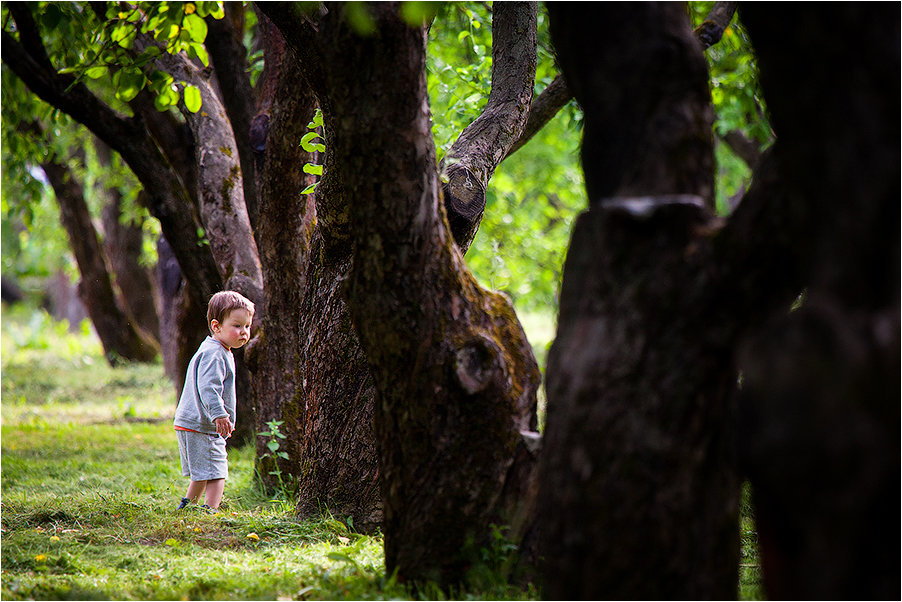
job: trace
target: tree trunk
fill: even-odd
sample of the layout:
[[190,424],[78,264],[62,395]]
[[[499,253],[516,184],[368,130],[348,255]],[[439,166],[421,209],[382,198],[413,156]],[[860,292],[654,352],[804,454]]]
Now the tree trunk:
[[152,361],[160,351],[153,338],[145,333],[120,308],[115,298],[104,253],[93,224],[79,184],[67,167],[54,160],[48,160],[41,165],[55,192],[60,209],[61,220],[68,235],[80,272],[79,294],[90,316],[103,346],[108,361],[113,365],[120,360]]
[[[317,227],[310,238],[312,247],[305,276],[306,290],[300,314],[301,330],[300,377],[280,379],[284,383],[300,380],[295,396],[286,398],[282,413],[291,460],[279,468],[298,477],[298,510],[303,517],[327,508],[333,515],[349,519],[358,530],[370,531],[380,526],[383,506],[376,479],[379,472],[372,428],[376,392],[341,290],[351,268],[347,197],[339,184],[341,165],[331,164],[317,190]],[[535,21],[536,5],[528,3],[512,3],[496,11],[492,25],[498,77],[494,78],[492,93],[483,115],[462,134],[455,147],[455,166],[480,175],[482,191],[492,171],[522,131],[531,92],[536,56]],[[485,199],[479,193],[474,212],[456,210],[454,203],[449,208],[454,214],[473,213],[455,239],[459,247],[465,250],[474,236]],[[265,111],[270,105],[266,91],[272,89],[272,74],[263,71],[261,105]],[[309,68],[321,59],[307,55],[308,78],[315,81],[322,75]],[[288,124],[276,124],[277,113],[273,110],[271,134],[281,136]],[[259,114],[254,123],[270,125],[265,113]],[[520,495],[521,489],[511,485],[510,498]],[[294,82],[288,92],[295,95],[302,85]],[[521,531],[529,520],[519,517]],[[279,65],[267,56],[267,67]],[[311,158],[296,158],[296,165]],[[267,153],[272,152],[272,144],[266,144]],[[258,447],[265,453],[262,440]],[[287,123],[298,123],[297,117]]]
[[150,269],[140,263],[140,258],[143,252],[144,233],[140,222],[125,224],[121,222],[121,195],[115,190],[105,191],[109,199],[102,212],[102,217],[104,228],[104,245],[107,256],[111,259],[112,270],[115,275],[115,282],[128,313],[141,328],[155,339],[160,341],[160,333],[158,291]]
[[175,397],[177,401],[185,382],[187,369],[193,355],[205,337],[209,335],[209,329],[205,322],[206,308],[194,303],[195,296],[187,291],[188,284],[183,277],[177,261],[165,237],[160,237],[157,244],[158,259],[156,275],[161,295],[161,311],[160,315],[161,333],[161,343],[165,370],[175,386]]
[[307,291],[304,297],[301,350],[302,395],[285,408],[290,424],[300,426],[294,434],[299,443],[296,458],[300,459],[299,471],[298,511],[301,516],[316,515],[326,509],[335,517],[349,522],[361,532],[374,532],[382,526],[383,506],[378,484],[379,467],[373,428],[375,390],[366,360],[354,330],[349,309],[343,297],[343,285],[350,269],[350,257],[334,248],[331,255],[326,253],[321,235],[317,232],[313,239],[312,257],[324,259],[311,261],[307,276]]
[[586,113],[582,157],[590,208],[577,218],[564,270],[557,337],[550,351],[547,372],[548,412],[540,487],[540,511],[547,597],[557,599],[733,598],[736,593],[738,562],[738,476],[733,466],[730,393],[735,381],[731,354],[723,349],[731,332],[716,323],[716,299],[709,290],[711,255],[704,233],[712,227],[713,160],[712,117],[704,59],[681,4],[650,4],[548,6],[552,34],[566,81]]
[[[425,28],[410,28],[397,17],[395,4],[368,5],[378,29],[374,36],[360,37],[346,24],[341,6],[330,6],[318,17],[315,30],[285,6],[268,4],[265,9],[298,53],[305,76],[316,92],[326,119],[327,171],[317,193],[317,217],[327,248],[344,240],[354,241],[346,292],[348,307],[375,385],[375,429],[384,512],[386,568],[406,579],[458,583],[491,537],[490,523],[506,524],[519,502],[503,495],[512,475],[519,475],[513,461],[524,431],[534,429],[538,368],[508,299],[479,289],[464,265],[444,218],[428,113],[425,80]],[[409,141],[398,148],[397,139]]]
[[[159,342],[160,338],[159,314],[161,310],[161,303],[157,286],[150,269],[139,262],[143,252],[144,235],[141,221],[126,224],[121,222],[121,208],[122,198],[119,190],[104,188],[98,184],[98,193],[107,200],[102,212],[105,251],[110,259],[119,295],[130,316],[149,334]],[[103,166],[109,169],[112,165],[112,159],[109,147],[100,140],[95,140],[94,145],[98,159]],[[139,201],[142,206],[147,206],[146,198]],[[137,194],[146,196],[146,191],[141,191]]]
[[[777,174],[787,192],[788,208],[798,222],[793,259],[808,285],[801,308],[792,313],[774,312],[744,348],[741,408],[743,466],[751,479],[767,597],[774,599],[889,599],[898,593],[899,546],[885,531],[898,519],[900,436],[899,198],[900,154],[897,136],[899,84],[885,75],[899,72],[899,6],[838,3],[813,11],[801,6],[788,6],[778,18],[750,4],[740,14],[756,47],[761,81],[777,137],[773,151]],[[848,32],[867,28],[869,35],[853,43],[837,44]]]
[[257,229],[263,278],[262,333],[248,350],[254,375],[254,386],[259,403],[257,409],[257,432],[268,432],[267,422],[283,421],[280,431],[288,437],[279,451],[289,454],[290,461],[277,461],[267,449],[268,439],[256,437],[257,469],[264,484],[270,488],[279,485],[274,473],[277,469],[286,477],[301,479],[299,452],[306,409],[303,399],[302,362],[316,361],[300,352],[305,338],[311,336],[304,307],[304,296],[310,293],[306,281],[308,264],[316,259],[309,252],[316,215],[311,197],[301,195],[309,177],[300,168],[313,158],[298,144],[314,114],[315,100],[303,84],[295,62],[288,60],[286,68],[280,68],[284,46],[280,33],[262,18],[264,51],[264,59],[268,67],[260,84],[264,101],[254,123],[266,122],[266,127],[257,127],[254,147],[259,156],[260,215]]

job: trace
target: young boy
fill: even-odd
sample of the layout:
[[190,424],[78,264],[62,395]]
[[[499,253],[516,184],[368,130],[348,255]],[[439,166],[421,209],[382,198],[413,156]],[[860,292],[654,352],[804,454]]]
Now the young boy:
[[176,410],[174,422],[179,446],[182,474],[190,478],[189,486],[177,509],[182,510],[205,493],[205,504],[201,507],[210,512],[216,512],[221,502],[228,471],[226,440],[233,432],[236,418],[235,362],[231,349],[245,345],[250,337],[250,329],[255,304],[235,291],[223,291],[213,295],[208,304],[207,318],[210,334],[202,343],[189,364],[184,387]]

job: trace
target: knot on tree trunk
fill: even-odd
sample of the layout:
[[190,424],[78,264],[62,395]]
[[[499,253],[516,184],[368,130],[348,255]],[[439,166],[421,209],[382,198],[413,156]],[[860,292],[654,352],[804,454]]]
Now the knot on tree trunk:
[[455,352],[455,376],[458,383],[467,394],[473,395],[487,389],[503,371],[501,360],[501,349],[492,339],[485,335],[479,334]]
[[263,153],[266,147],[266,143],[268,136],[270,121],[270,116],[265,113],[260,113],[254,117],[251,125],[249,134],[251,147],[254,152],[259,153]]
[[442,186],[444,204],[452,234],[456,244],[465,253],[471,243],[482,217],[485,206],[485,187],[477,176],[467,168],[457,163],[453,163],[444,167],[444,174]]

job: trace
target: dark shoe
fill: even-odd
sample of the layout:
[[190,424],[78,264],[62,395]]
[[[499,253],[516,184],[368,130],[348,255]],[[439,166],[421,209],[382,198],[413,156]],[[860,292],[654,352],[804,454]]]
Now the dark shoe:
[[191,502],[192,501],[188,498],[182,498],[177,508],[177,510],[181,510],[187,507]]
[[200,508],[205,511],[209,514],[215,514],[219,512],[219,510],[217,509],[212,508],[208,505],[207,504],[203,504]]

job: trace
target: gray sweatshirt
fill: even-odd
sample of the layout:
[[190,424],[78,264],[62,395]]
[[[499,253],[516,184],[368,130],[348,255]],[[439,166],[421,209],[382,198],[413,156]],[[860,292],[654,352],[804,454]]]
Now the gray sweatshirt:
[[214,435],[218,433],[213,421],[217,418],[228,416],[234,426],[236,419],[235,362],[233,353],[209,335],[202,343],[189,364],[185,384],[175,413],[174,426]]

